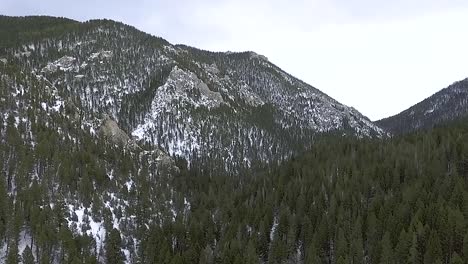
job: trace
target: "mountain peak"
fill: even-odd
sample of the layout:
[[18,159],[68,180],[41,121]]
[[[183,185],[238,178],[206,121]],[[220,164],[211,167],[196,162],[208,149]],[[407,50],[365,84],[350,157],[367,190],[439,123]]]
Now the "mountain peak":
[[266,56],[258,54],[252,51],[248,52],[250,53],[251,58],[257,58],[263,60],[268,61],[268,58]]

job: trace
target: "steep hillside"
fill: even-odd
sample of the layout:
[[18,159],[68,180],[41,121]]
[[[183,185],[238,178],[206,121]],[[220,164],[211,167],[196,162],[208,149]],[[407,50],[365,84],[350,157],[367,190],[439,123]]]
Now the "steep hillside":
[[[0,263],[18,263],[20,254],[38,262],[28,262],[23,259],[23,263],[104,263],[107,239],[116,233],[122,241],[134,241],[136,234],[152,223],[170,222],[178,214],[183,214],[190,208],[184,197],[169,185],[179,170],[170,156],[157,147],[141,147],[110,117],[103,113],[86,119],[78,102],[73,100],[59,85],[42,76],[31,67],[34,61],[32,54],[41,50],[11,54],[9,44],[5,44],[0,50],[3,56],[0,61]],[[47,37],[61,35],[63,27],[75,24],[63,19],[43,18],[16,19],[0,17],[0,32],[4,32],[5,27],[17,29],[27,27],[37,22],[27,33],[14,32],[30,41]],[[118,249],[116,254],[128,259],[139,250],[134,243]],[[15,43],[18,39],[8,39],[13,35],[0,36],[3,43]],[[60,67],[65,67],[67,61],[62,59]]]
[[394,134],[399,134],[421,129],[434,127],[435,125],[460,118],[466,116],[468,113],[468,78],[453,84],[424,100],[402,112],[394,116],[377,121],[376,124],[388,131]]
[[[265,179],[253,173],[253,168],[268,166],[271,172],[282,161],[310,146],[319,133],[334,132],[363,138],[381,136],[385,133],[354,109],[341,104],[313,87],[289,75],[257,53],[213,53],[181,45],[174,45],[124,24],[108,20],[96,20],[83,23],[61,18],[25,17],[25,19],[0,16],[0,263],[211,263],[203,259],[211,250],[217,250],[217,259],[226,258],[222,263],[229,263],[230,255],[221,257],[221,252],[232,254],[226,249],[241,241],[247,234],[253,238],[254,231],[260,228],[257,221],[239,227],[228,220],[241,209],[237,202],[244,202],[240,197],[232,200],[216,197],[220,190],[232,191],[255,187]],[[273,214],[277,207],[271,207],[264,214],[263,239],[268,229],[274,234]],[[266,252],[252,253],[251,260],[265,259]],[[232,207],[232,211],[218,206],[218,200]],[[265,197],[277,187],[261,191]],[[238,232],[239,241],[231,242],[231,239]],[[254,195],[258,190],[251,190],[244,197]]]
[[40,36],[33,39],[26,37],[22,44],[4,49],[2,59],[4,65],[14,64],[25,72],[30,72],[37,78],[49,83],[57,92],[55,101],[50,103],[49,107],[76,108],[82,122],[92,123],[105,114],[116,120],[122,129],[146,146],[158,146],[171,155],[182,156],[190,162],[205,164],[209,162],[212,169],[235,171],[259,163],[276,163],[303,149],[316,133],[339,130],[361,136],[381,136],[384,132],[354,109],[343,105],[316,89],[286,73],[263,57],[252,52],[234,53],[215,53],[179,45],[173,45],[162,39],[148,35],[124,24],[103,20],[80,23],[58,20],[59,25],[65,24],[66,31],[55,25],[45,30],[38,27],[37,32],[55,32],[50,34],[37,34],[27,31],[24,35]]

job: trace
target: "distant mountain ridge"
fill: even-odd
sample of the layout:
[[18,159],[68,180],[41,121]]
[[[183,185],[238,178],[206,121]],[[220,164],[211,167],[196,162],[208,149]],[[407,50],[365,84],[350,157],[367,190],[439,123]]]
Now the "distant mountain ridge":
[[430,128],[436,125],[449,121],[464,117],[468,115],[468,78],[464,79],[465,80],[458,81],[420,102],[396,115],[376,121],[375,123],[386,130],[394,134],[400,134],[422,129]]

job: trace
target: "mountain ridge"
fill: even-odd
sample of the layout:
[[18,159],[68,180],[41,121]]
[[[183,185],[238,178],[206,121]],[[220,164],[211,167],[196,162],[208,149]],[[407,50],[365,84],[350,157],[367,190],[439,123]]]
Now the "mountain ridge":
[[421,129],[427,129],[446,122],[460,118],[462,118],[468,114],[468,78],[456,82],[426,98],[420,102],[397,114],[374,122],[388,131],[394,134],[400,134],[415,131]]
[[[93,119],[104,113],[109,115],[127,134],[137,136],[141,144],[157,146],[172,155],[179,155],[190,161],[197,160],[204,163],[208,160],[219,160],[218,169],[224,170],[222,163],[233,165],[228,170],[236,170],[258,162],[277,163],[308,146],[315,134],[333,131],[341,131],[359,136],[382,136],[386,133],[356,110],[340,103],[323,92],[290,75],[261,55],[251,51],[234,53],[206,51],[180,44],[174,45],[159,37],[153,36],[128,25],[110,20],[92,20],[85,22],[73,22],[73,30],[62,34],[23,43],[21,48],[8,49],[5,59],[30,68],[39,76],[54,84],[62,98],[73,98],[73,102],[83,114],[82,120],[93,124]],[[229,142],[221,138],[232,138],[236,140]]]

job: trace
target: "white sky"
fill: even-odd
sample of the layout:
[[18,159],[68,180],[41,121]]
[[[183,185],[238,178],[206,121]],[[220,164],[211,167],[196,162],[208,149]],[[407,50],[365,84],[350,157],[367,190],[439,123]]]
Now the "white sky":
[[151,34],[163,37],[172,43],[180,43],[215,51],[238,51],[251,50],[266,56],[279,67],[328,94],[342,103],[354,107],[373,120],[396,114],[454,82],[468,77],[468,1],[464,0],[291,0],[200,0],[196,1],[182,0],[80,0],[0,0],[0,15],[51,15],[68,17],[82,21],[93,18],[108,18],[124,22]]

